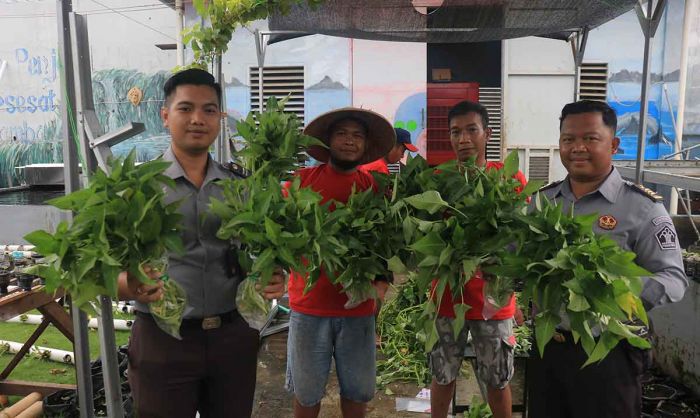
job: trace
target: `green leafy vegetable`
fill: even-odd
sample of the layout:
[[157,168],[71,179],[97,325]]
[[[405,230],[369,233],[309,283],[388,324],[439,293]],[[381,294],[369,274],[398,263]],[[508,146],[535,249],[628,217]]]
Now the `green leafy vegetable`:
[[45,278],[48,292],[63,288],[81,308],[93,312],[90,302],[95,301],[99,295],[117,296],[117,286],[118,276],[121,271],[127,271],[145,283],[153,283],[143,270],[144,265],[163,256],[167,251],[182,252],[183,248],[179,235],[181,216],[177,211],[179,202],[165,203],[165,187],[174,187],[174,181],[162,174],[171,163],[160,160],[135,165],[135,151],[131,151],[125,159],[113,159],[109,175],[98,169],[90,179],[89,187],[59,198],[53,199],[47,202],[61,209],[74,211],[75,215],[71,224],[61,222],[53,234],[39,229],[27,235],[25,239],[36,246],[36,251],[46,257],[48,264],[35,266],[32,273]]

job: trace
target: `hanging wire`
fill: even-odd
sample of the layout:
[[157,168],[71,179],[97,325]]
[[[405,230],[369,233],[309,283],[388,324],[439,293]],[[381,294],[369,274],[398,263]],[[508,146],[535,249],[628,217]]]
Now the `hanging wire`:
[[113,12],[118,14],[123,17],[136,23],[151,30],[160,34],[172,40],[177,40],[169,35],[151,26],[132,18],[121,12],[111,8],[96,0],[89,0]]
[[[168,5],[160,4],[149,4],[147,5],[116,7],[110,10],[100,9],[75,11],[82,15],[96,15],[114,13],[118,11],[127,12],[131,13],[156,10],[169,9]],[[41,12],[39,13],[28,13],[8,15],[0,15],[0,19],[34,18],[53,17],[57,15],[53,12]]]

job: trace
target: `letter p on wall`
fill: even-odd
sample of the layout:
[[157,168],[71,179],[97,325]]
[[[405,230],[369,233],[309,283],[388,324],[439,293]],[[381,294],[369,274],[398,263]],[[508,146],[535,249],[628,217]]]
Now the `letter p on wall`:
[[29,55],[28,50],[24,48],[17,48],[15,51],[15,55],[16,61],[18,64],[22,64],[27,62]]

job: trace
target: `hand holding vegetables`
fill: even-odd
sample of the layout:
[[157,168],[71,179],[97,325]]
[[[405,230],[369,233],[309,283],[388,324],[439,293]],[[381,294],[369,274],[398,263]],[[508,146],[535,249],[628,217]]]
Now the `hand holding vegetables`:
[[164,290],[164,283],[157,278],[162,274],[145,267],[144,270],[149,277],[154,280],[154,284],[149,284],[143,283],[137,278],[127,272],[120,273],[118,280],[118,300],[134,300],[146,304],[157,301],[162,299]]
[[285,274],[281,268],[277,267],[274,272],[268,284],[264,288],[260,284],[256,284],[256,290],[260,291],[260,292],[264,298],[269,300],[281,298],[284,294],[285,290]]

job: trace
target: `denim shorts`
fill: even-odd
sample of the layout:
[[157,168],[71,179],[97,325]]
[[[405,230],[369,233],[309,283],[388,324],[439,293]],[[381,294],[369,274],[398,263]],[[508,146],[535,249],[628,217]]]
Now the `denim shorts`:
[[295,395],[298,402],[303,406],[313,406],[321,402],[324,396],[332,359],[334,359],[340,388],[340,395],[343,399],[363,403],[369,402],[375,394],[376,375],[375,322],[374,316],[351,317],[321,317],[292,311],[289,326],[286,384],[286,389]]

